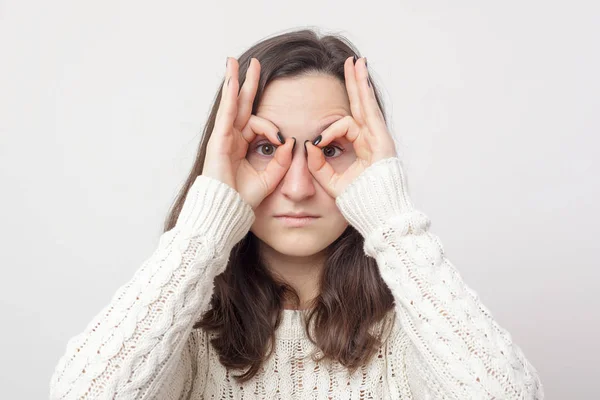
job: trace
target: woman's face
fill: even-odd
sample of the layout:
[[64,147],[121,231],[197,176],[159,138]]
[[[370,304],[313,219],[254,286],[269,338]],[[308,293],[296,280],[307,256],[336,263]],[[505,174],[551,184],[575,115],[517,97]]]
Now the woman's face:
[[[256,115],[270,121],[278,127],[286,142],[295,137],[297,142],[289,169],[276,188],[255,210],[256,220],[250,229],[261,241],[273,250],[284,255],[302,257],[314,255],[324,250],[342,234],[348,224],[336,205],[334,200],[317,182],[309,171],[304,146],[304,140],[313,140],[330,124],[343,117],[351,114],[350,106],[345,86],[335,77],[321,74],[294,78],[286,78],[273,81],[266,88],[257,110]],[[355,161],[356,157],[351,142],[344,138],[336,139],[322,150],[326,159],[337,172],[343,172]],[[267,164],[273,157],[276,144],[271,144],[266,137],[259,135],[249,146],[246,159],[257,170],[264,170]],[[275,215],[304,212],[320,216],[307,225],[300,227],[289,226]]]

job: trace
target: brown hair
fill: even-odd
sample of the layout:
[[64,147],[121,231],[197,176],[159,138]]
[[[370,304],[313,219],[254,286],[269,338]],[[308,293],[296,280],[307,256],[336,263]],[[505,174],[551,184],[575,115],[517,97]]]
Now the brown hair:
[[[309,338],[323,354],[321,358],[313,358],[316,362],[326,358],[338,362],[353,372],[375,355],[382,343],[382,335],[371,335],[370,328],[376,324],[385,327],[389,310],[393,310],[393,296],[381,277],[375,260],[363,252],[364,238],[350,225],[328,248],[328,254],[320,284],[320,294],[313,302],[305,327]],[[193,327],[218,334],[210,341],[219,355],[220,362],[227,368],[249,368],[244,374],[234,377],[239,382],[245,382],[255,376],[264,361],[269,358],[275,347],[275,331],[280,323],[284,300],[292,298],[299,304],[298,294],[288,285],[274,278],[261,260],[257,238],[250,230],[245,237],[233,247],[225,271],[216,277],[209,309]],[[313,73],[325,73],[337,78],[345,85],[344,61],[353,55],[360,56],[348,39],[340,35],[327,35],[320,38],[314,30],[303,29],[279,34],[255,44],[238,58],[240,89],[243,85],[249,60],[256,57],[261,65],[260,79],[252,110],[254,114],[268,83],[279,78],[296,77]],[[165,232],[173,228],[184,203],[187,193],[197,176],[201,175],[210,136],[213,129],[224,82],[222,81],[203,132],[197,156],[189,175],[173,205],[164,226]],[[371,79],[376,99],[386,119],[379,92]],[[309,332],[310,321],[314,322],[314,338]]]

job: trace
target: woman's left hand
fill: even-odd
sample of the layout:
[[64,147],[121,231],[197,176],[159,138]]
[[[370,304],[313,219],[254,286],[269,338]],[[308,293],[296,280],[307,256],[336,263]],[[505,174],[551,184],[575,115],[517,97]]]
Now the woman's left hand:
[[[309,141],[305,142],[308,155],[308,168],[319,184],[334,198],[341,194],[347,186],[367,168],[374,163],[380,160],[396,156],[395,143],[388,130],[382,113],[376,100],[372,86],[368,82],[368,72],[365,58],[359,58],[354,65],[353,57],[349,57],[344,64],[346,86],[351,108],[352,116],[347,116],[335,122],[322,132],[320,141],[316,138],[317,145]],[[345,137],[352,143],[357,159],[342,173],[337,173],[331,165],[327,162],[321,149],[335,139]]]

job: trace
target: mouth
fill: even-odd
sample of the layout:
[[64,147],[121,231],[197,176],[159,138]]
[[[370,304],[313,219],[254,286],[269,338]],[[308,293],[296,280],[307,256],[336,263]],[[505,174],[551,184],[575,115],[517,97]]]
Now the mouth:
[[314,216],[299,216],[301,217],[295,216],[284,215],[280,216],[275,216],[276,219],[281,222],[284,226],[295,227],[301,227],[309,225],[315,222],[320,217]]

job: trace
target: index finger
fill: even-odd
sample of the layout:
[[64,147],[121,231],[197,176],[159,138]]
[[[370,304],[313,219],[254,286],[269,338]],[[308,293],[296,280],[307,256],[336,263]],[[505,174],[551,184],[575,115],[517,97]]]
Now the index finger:
[[246,77],[245,79],[238,97],[238,112],[234,123],[234,127],[240,130],[246,125],[252,112],[252,108],[256,94],[260,77],[260,73],[261,67],[259,61],[251,58],[246,71]]
[[274,144],[285,144],[285,140],[281,141],[278,137],[279,129],[274,123],[264,118],[251,114],[247,124],[241,131],[244,140],[249,144],[259,135],[265,136]]
[[354,56],[347,58],[344,65],[346,89],[348,94],[352,114],[355,120],[360,124],[364,124],[364,119],[360,97],[359,89],[357,83]]

